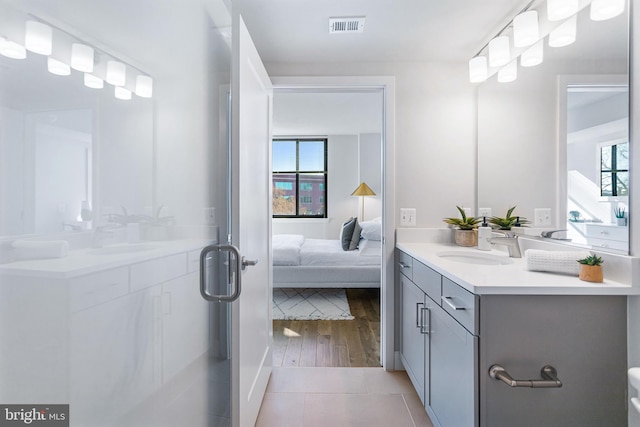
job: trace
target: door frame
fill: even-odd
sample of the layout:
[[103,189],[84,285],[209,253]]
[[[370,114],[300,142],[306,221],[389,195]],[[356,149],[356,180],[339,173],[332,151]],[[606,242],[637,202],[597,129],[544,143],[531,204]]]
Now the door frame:
[[395,351],[396,329],[395,320],[396,306],[394,274],[395,225],[395,76],[271,76],[274,92],[279,89],[300,90],[320,89],[324,90],[331,89],[341,90],[370,88],[382,90],[384,111],[383,119],[382,188],[382,232],[383,236],[382,243],[381,300],[381,319],[380,356],[382,365],[385,370],[403,369],[401,363]]

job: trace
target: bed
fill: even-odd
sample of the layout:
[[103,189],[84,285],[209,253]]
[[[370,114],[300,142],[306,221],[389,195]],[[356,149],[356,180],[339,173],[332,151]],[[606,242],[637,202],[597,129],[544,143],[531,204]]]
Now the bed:
[[381,264],[381,241],[360,238],[356,250],[344,250],[340,240],[308,239],[301,235],[286,235],[273,235],[273,287],[278,288],[380,288]]

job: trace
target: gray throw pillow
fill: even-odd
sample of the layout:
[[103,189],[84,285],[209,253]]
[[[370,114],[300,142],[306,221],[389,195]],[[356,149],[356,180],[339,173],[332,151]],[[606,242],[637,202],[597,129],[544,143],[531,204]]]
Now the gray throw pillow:
[[342,227],[340,237],[342,249],[345,251],[353,250],[356,249],[360,238],[361,229],[357,222],[357,218],[352,217],[343,224]]

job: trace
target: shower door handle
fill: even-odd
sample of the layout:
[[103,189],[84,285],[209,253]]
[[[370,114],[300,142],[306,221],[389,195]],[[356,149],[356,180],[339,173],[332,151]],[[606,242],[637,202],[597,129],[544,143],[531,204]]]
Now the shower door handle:
[[[210,245],[201,250],[200,256],[200,292],[203,298],[208,301],[216,301],[231,302],[236,300],[240,296],[241,290],[242,266],[240,253],[237,247],[230,245]],[[208,293],[207,288],[207,260],[210,254],[218,254],[221,252],[229,252],[231,256],[229,258],[229,263],[226,267],[228,282],[234,284],[232,294],[223,294],[217,295]]]

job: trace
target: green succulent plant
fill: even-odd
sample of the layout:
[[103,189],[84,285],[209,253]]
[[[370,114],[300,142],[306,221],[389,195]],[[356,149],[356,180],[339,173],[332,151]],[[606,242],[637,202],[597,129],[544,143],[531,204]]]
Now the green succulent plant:
[[577,262],[584,265],[597,266],[601,265],[604,262],[601,257],[599,257],[595,255],[591,255],[584,258],[577,260]]
[[509,208],[507,212],[505,217],[500,217],[494,216],[489,219],[489,223],[493,225],[502,230],[510,230],[514,226],[525,226],[530,223],[525,217],[517,216],[512,216],[513,211],[515,210],[516,206],[512,206],[514,207]]
[[446,218],[443,220],[445,223],[457,226],[460,230],[472,230],[477,227],[481,220],[478,218],[467,216],[464,210],[461,207],[457,206],[456,207],[460,213],[461,218]]

